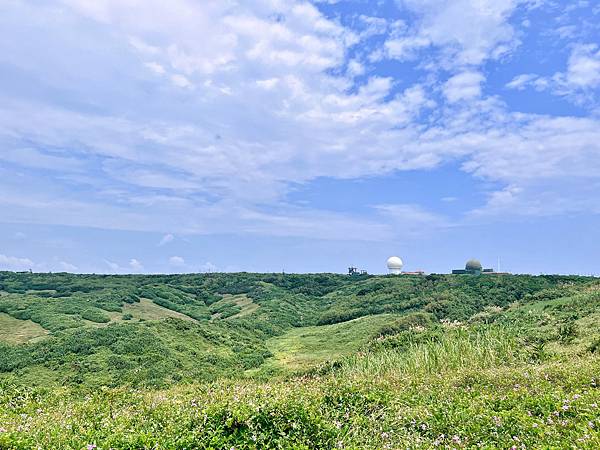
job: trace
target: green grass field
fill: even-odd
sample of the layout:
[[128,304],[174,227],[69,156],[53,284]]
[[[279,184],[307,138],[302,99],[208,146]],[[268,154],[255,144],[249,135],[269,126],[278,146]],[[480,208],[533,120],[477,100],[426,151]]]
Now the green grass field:
[[166,308],[156,304],[150,300],[142,298],[139,303],[125,304],[122,309],[123,314],[121,315],[117,314],[115,315],[113,320],[117,321],[122,320],[122,316],[125,315],[130,314],[134,320],[159,320],[167,318],[174,318],[184,320],[189,320],[193,321],[194,319],[184,314]]
[[88,276],[1,273],[0,281],[0,449],[234,449],[293,448],[299,449],[494,448],[600,448],[600,280],[594,278],[510,276],[351,277],[335,275],[223,274],[166,276]]
[[378,315],[374,316],[368,316],[342,323],[330,325],[295,328],[280,336],[272,338],[267,341],[267,346],[274,356],[272,362],[275,366],[294,371],[310,368],[328,361],[336,360],[354,353],[371,340],[377,337],[379,332],[385,325],[393,323],[395,316],[391,315]]
[[0,340],[12,344],[19,344],[36,341],[42,339],[47,336],[48,332],[38,324],[29,320],[24,320],[16,319],[4,313],[0,313]]

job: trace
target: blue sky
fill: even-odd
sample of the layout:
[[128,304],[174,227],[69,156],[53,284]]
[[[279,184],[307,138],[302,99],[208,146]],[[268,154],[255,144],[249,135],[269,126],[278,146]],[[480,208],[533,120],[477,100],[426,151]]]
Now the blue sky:
[[350,263],[378,274],[385,271],[385,259],[394,253],[405,259],[405,269],[444,273],[475,256],[487,266],[528,273],[600,273],[600,3],[592,1],[519,0],[245,0],[94,0],[10,0],[0,3],[0,269],[110,273],[224,271],[344,272]]

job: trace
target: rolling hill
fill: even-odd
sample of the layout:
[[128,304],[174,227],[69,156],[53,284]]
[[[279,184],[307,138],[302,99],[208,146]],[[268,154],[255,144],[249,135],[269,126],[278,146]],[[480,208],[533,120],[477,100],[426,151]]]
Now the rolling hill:
[[600,280],[591,277],[506,275],[350,276],[327,274],[299,275],[238,273],[155,276],[113,276],[0,272],[0,448],[186,448],[428,448],[432,447],[541,448],[570,446],[596,449],[600,443],[599,377],[600,373]]

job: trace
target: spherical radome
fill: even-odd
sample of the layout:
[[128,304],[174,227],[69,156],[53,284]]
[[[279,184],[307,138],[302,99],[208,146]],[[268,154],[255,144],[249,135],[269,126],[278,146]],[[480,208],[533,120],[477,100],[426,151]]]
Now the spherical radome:
[[477,271],[481,271],[482,269],[482,265],[479,260],[472,259],[467,262],[465,268],[467,269],[465,270]]
[[387,259],[387,266],[389,270],[390,273],[395,274],[400,274],[403,267],[403,262],[400,257],[394,256],[393,256]]

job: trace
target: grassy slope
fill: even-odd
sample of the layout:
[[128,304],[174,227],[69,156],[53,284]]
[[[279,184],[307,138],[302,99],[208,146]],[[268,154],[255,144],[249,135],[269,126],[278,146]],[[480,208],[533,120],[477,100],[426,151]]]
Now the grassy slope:
[[244,381],[181,386],[159,391],[118,389],[99,391],[84,397],[66,390],[36,392],[7,386],[0,397],[0,419],[5,431],[0,434],[0,448],[32,448],[38,445],[53,448],[80,448],[90,444],[102,448],[363,448],[430,448],[438,445],[447,448],[598,448],[600,442],[599,387],[600,360],[590,355],[571,358],[568,362],[554,359],[532,364],[514,341],[515,335],[504,335],[501,327],[492,331],[447,329],[444,341],[414,344],[408,351],[381,351],[345,360],[330,373],[264,383]]
[[29,320],[22,320],[16,319],[4,313],[0,313],[0,341],[4,341],[13,344],[18,344],[36,341],[37,340],[42,339],[49,333],[45,329],[36,323]]
[[[154,303],[150,300],[141,298],[139,303],[125,304],[122,309],[123,315],[130,314],[133,319],[142,320],[159,320],[169,318],[175,318],[185,320],[193,321],[194,319],[184,314],[170,310]],[[112,321],[121,321],[122,317],[117,314],[112,317]]]
[[[27,318],[28,307],[38,312],[33,317],[53,327],[50,338],[34,344],[0,346],[0,448],[78,448],[95,443],[100,448],[334,448],[420,448],[441,447],[528,448],[599,448],[600,353],[600,284],[597,279],[570,277],[373,277],[350,281],[349,277],[260,275],[246,274],[217,277],[147,277],[71,278],[57,275],[59,281],[22,274],[2,279],[0,307],[18,317]],[[162,305],[194,313],[200,320],[182,320],[166,317],[177,313],[162,306],[121,295],[121,291],[135,292],[131,286],[151,292]],[[98,328],[80,315],[90,307],[119,322]],[[118,319],[131,309],[147,321]],[[63,322],[78,327],[62,329]],[[254,382],[246,376],[259,374]]]
[[280,336],[272,338],[267,342],[267,346],[274,356],[268,364],[294,371],[305,370],[327,361],[335,360],[353,353],[357,351],[368,342],[377,336],[383,326],[393,322],[396,316],[386,314],[380,315],[363,317],[339,324],[295,328]]

